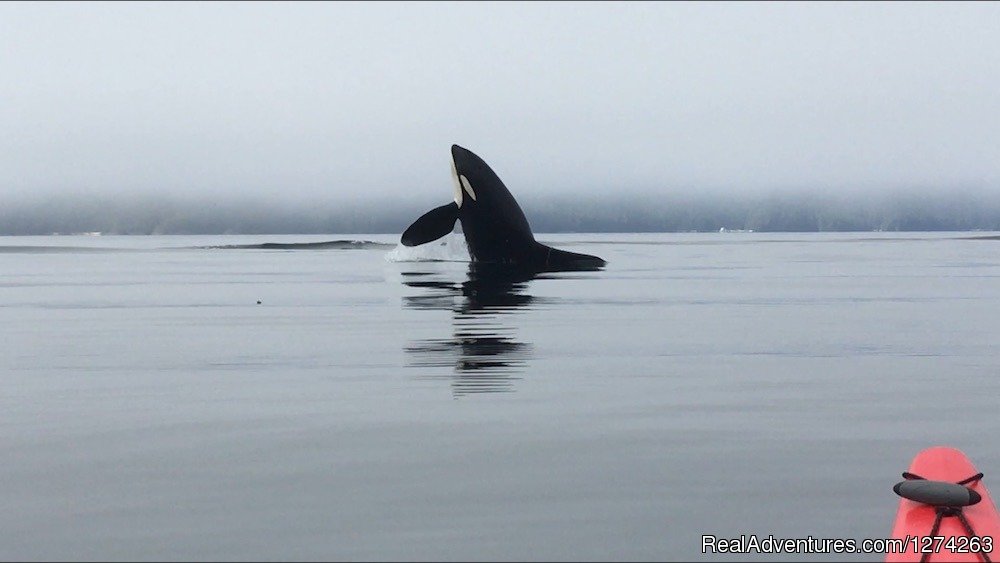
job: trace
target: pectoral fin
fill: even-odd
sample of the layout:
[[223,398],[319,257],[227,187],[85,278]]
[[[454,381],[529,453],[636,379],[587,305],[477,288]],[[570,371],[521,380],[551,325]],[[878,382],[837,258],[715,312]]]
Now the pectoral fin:
[[449,234],[453,229],[459,213],[459,206],[454,202],[447,204],[431,210],[424,214],[405,230],[400,240],[404,246],[414,246],[430,242]]

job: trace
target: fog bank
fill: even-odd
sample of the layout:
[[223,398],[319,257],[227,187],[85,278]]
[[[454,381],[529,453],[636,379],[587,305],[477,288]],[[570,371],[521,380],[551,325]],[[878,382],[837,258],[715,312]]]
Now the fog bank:
[[[609,193],[571,196],[537,194],[518,198],[534,232],[705,232],[723,229],[765,232],[881,231],[939,231],[1000,230],[1000,195],[992,191],[929,191],[897,190],[876,195],[785,192],[675,194],[617,197]],[[0,208],[0,235],[39,235],[93,232],[127,235],[174,234],[247,234],[400,233],[420,214],[447,201],[444,197],[375,198],[348,203],[317,200],[282,202],[264,198],[235,200],[168,196],[108,196],[60,195],[13,202]]]

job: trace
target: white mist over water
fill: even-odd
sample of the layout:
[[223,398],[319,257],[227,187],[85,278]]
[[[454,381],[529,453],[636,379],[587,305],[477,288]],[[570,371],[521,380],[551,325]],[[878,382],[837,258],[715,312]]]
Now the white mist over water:
[[1000,85],[998,81],[1000,6],[996,3],[764,3],[716,2],[278,3],[79,3],[3,2],[0,17],[0,197],[18,199],[42,193],[182,194],[313,202],[317,197],[348,204],[358,192],[394,199],[413,193],[449,193],[448,146],[458,142],[486,159],[514,191],[577,195],[624,189],[644,192],[718,190],[730,193],[769,188],[876,191],[912,187],[996,187],[1000,179]]

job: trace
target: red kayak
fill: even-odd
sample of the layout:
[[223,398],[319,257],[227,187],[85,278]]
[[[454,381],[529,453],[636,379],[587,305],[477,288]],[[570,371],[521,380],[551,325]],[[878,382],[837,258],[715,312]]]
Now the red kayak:
[[1000,555],[993,557],[995,542],[1000,542],[1000,517],[983,481],[983,476],[961,451],[947,447],[933,447],[920,452],[913,460],[908,471],[903,474],[904,480],[895,486],[894,490],[901,498],[891,537],[903,541],[902,553],[887,553],[886,562],[910,561],[951,562],[987,562],[1000,560]]

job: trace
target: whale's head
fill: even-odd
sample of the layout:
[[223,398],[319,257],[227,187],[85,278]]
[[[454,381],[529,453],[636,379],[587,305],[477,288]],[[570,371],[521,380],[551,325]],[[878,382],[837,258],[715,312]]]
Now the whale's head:
[[[506,189],[497,174],[476,154],[458,145],[452,145],[451,152],[451,168],[454,192],[454,201],[461,208],[466,205],[481,207],[490,202],[486,200],[495,200],[498,188]],[[479,195],[484,196],[481,202]]]
[[519,238],[533,239],[526,217],[517,202],[499,177],[486,162],[473,152],[458,145],[452,145],[451,152],[454,200],[459,209],[459,216],[462,220],[467,235],[471,234],[475,238],[485,230],[499,229],[517,234]]

